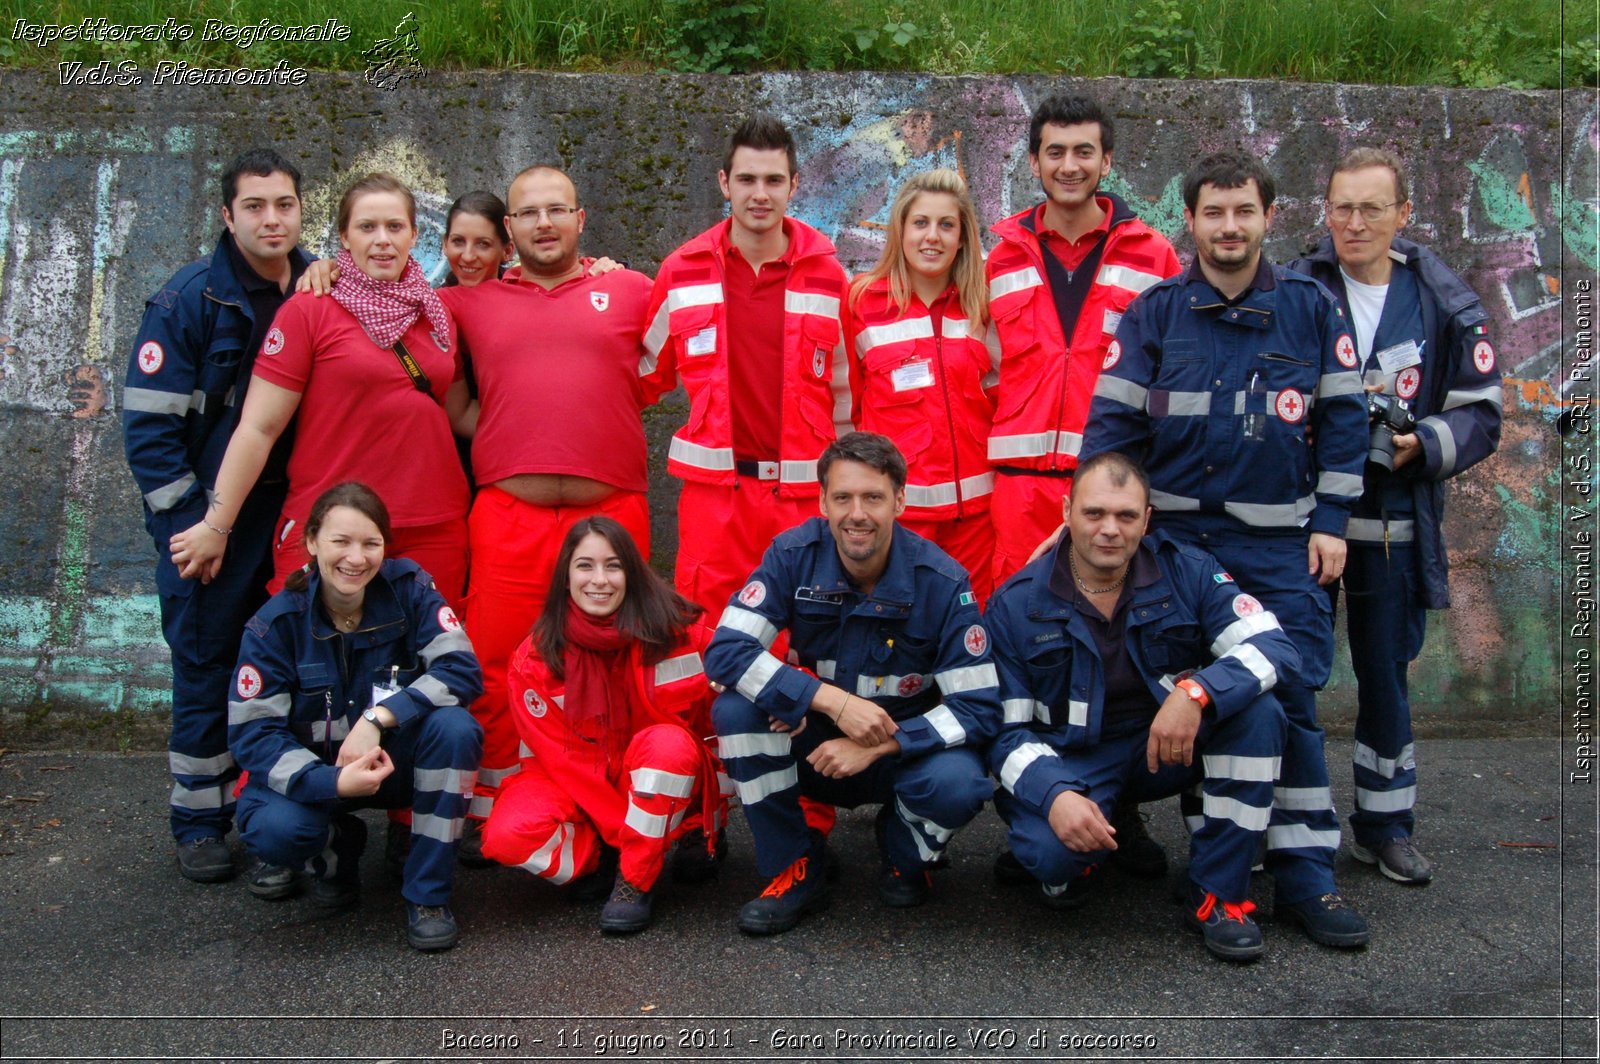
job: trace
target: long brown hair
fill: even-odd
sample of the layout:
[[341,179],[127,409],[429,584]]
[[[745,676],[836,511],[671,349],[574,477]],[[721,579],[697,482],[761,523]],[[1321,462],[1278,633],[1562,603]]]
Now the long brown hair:
[[[314,502],[303,530],[303,537],[309,541],[316,537],[329,512],[336,507],[349,507],[366,517],[376,525],[385,544],[392,540],[392,527],[389,513],[383,501],[373,489],[360,482],[346,481],[335,485],[323,492]],[[308,586],[309,574],[315,563],[314,559],[307,565],[289,574],[285,580],[285,589],[300,592]]]
[[950,278],[955,285],[962,311],[975,328],[987,319],[987,290],[976,211],[965,182],[953,169],[941,168],[915,174],[902,183],[891,206],[885,246],[879,261],[867,272],[855,278],[851,286],[850,307],[857,306],[864,290],[876,280],[888,277],[891,297],[903,315],[909,304],[913,290],[903,245],[906,223],[916,197],[923,193],[948,194],[956,198],[961,234],[961,244],[951,265]]
[[643,645],[646,664],[661,660],[682,637],[689,626],[704,610],[678,593],[647,565],[630,533],[617,520],[600,514],[581,520],[569,530],[562,543],[547,599],[532,632],[535,646],[553,676],[564,680],[564,658],[566,646],[566,619],[571,602],[569,572],[572,558],[580,542],[589,534],[601,535],[616,553],[621,564],[625,582],[624,595],[615,617],[616,627]]

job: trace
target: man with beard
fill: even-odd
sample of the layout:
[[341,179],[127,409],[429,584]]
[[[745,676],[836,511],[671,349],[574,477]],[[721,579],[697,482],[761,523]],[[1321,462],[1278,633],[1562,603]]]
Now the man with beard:
[[1247,594],[1234,604],[1241,620],[1264,609],[1277,616],[1301,657],[1300,670],[1280,679],[1275,689],[1289,724],[1267,843],[1266,866],[1276,879],[1276,914],[1301,925],[1315,942],[1337,947],[1358,948],[1369,939],[1365,922],[1339,894],[1332,872],[1339,839],[1314,697],[1329,676],[1333,645],[1331,607],[1323,587],[1343,574],[1347,520],[1362,491],[1367,428],[1355,346],[1338,302],[1319,282],[1266,262],[1260,250],[1273,214],[1274,180],[1258,160],[1237,151],[1203,158],[1184,180],[1185,220],[1196,244],[1197,258],[1185,272],[1152,287],[1130,306],[1105,357],[1090,412],[1082,457],[1117,450],[1143,463],[1149,475],[1156,529],[1213,554]]

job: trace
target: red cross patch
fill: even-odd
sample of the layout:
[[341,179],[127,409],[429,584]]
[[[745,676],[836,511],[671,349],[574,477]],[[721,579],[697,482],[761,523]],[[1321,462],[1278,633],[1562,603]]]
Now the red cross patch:
[[815,376],[819,379],[824,379],[827,375],[828,353],[825,348],[819,346],[815,349],[813,361],[813,369]]
[[137,356],[137,363],[141,371],[147,375],[153,375],[160,369],[164,362],[164,350],[158,342],[151,340],[143,344],[139,349]]
[[1120,360],[1122,352],[1118,341],[1113,340],[1109,346],[1104,357],[1102,365],[1102,370],[1108,370],[1114,367]]
[[439,625],[446,631],[456,631],[461,629],[461,623],[450,607],[447,605],[440,608],[437,615]]
[[764,600],[766,596],[766,589],[760,581],[750,581],[739,593],[738,600],[741,604],[752,609],[759,606]]
[[1295,389],[1287,388],[1279,392],[1275,405],[1276,412],[1282,421],[1291,424],[1299,423],[1304,417],[1306,408],[1302,394]]
[[981,656],[988,647],[988,638],[985,630],[981,625],[975,624],[968,627],[963,637],[963,644],[970,654],[974,656]]
[[525,693],[523,698],[526,709],[534,718],[542,718],[547,711],[547,705],[541,697],[532,689],[528,689]]
[[268,356],[275,355],[281,351],[285,344],[285,337],[280,328],[273,326],[269,331],[264,340],[261,353]]
[[609,296],[608,292],[592,291],[589,294],[590,302],[595,311],[603,313],[608,309],[609,303]]
[[236,684],[236,690],[242,699],[249,700],[257,696],[263,689],[263,682],[261,676],[254,666],[246,664],[239,667]]
[[1357,356],[1355,346],[1348,334],[1341,334],[1336,342],[1336,355],[1340,364],[1347,368],[1355,368],[1357,364]]
[[1475,345],[1473,351],[1473,363],[1480,373],[1487,375],[1495,369],[1495,351],[1488,340],[1480,340]]
[[911,674],[900,679],[897,690],[900,696],[907,697],[914,695],[921,690],[923,683],[922,677],[918,674]]
[[1403,370],[1397,375],[1395,386],[1398,398],[1409,400],[1415,396],[1420,386],[1420,372],[1418,368],[1413,366]]
[[1249,594],[1241,594],[1234,597],[1232,608],[1236,615],[1242,618],[1264,612],[1264,608],[1258,600]]

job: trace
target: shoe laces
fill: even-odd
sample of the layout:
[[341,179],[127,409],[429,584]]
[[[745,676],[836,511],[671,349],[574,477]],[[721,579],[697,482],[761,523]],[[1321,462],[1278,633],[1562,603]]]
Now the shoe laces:
[[[1245,922],[1249,913],[1255,911],[1256,905],[1248,899],[1241,902],[1221,902],[1223,918],[1237,922]],[[1197,920],[1208,921],[1218,904],[1216,894],[1208,892],[1196,912]]]
[[802,857],[797,860],[775,878],[762,893],[761,897],[779,897],[785,894],[796,885],[805,881],[808,869],[809,857]]
[[1347,904],[1340,894],[1333,892],[1322,895],[1317,899],[1322,906],[1326,909],[1331,910],[1348,908]]
[[611,895],[611,900],[624,903],[631,904],[641,899],[647,892],[639,889],[625,879],[619,876],[617,880]]
[[416,909],[417,922],[432,919],[445,919],[447,911],[445,906],[424,906],[418,905]]

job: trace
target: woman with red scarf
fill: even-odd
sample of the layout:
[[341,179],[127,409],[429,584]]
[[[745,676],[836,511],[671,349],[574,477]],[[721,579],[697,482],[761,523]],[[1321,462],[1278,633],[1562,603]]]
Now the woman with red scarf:
[[388,174],[371,174],[354,183],[341,198],[337,218],[342,248],[331,300],[296,293],[279,311],[258,355],[238,426],[229,441],[207,513],[200,522],[171,538],[172,557],[183,576],[208,580],[224,562],[225,542],[241,503],[276,451],[287,449],[288,494],[277,529],[272,593],[308,561],[302,531],[313,500],[335,483],[354,479],[368,484],[388,503],[395,530],[388,554],[413,560],[429,573],[448,602],[458,609],[465,582],[467,488],[444,407],[446,394],[464,403],[465,387],[450,390],[461,370],[454,323],[409,253],[416,238],[415,201],[406,185]]
[[627,530],[613,518],[597,515],[580,520],[563,539],[548,598],[532,633],[515,652],[509,672],[511,711],[528,754],[502,791],[483,830],[483,854],[559,884],[576,882],[576,896],[598,897],[615,872],[614,884],[598,923],[606,933],[633,933],[649,926],[656,884],[674,840],[673,877],[680,882],[700,882],[715,874],[723,856],[726,807],[720,763],[709,745],[711,692],[700,658],[713,633],[697,620],[701,609],[678,594],[647,566]]

